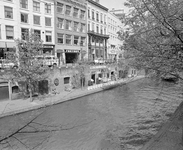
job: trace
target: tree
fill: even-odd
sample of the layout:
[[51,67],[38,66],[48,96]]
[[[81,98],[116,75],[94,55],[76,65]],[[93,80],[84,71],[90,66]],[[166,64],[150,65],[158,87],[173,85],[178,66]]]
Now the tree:
[[183,26],[183,1],[181,0],[129,0],[124,4],[132,9],[130,12],[125,18],[125,23],[130,29],[125,39],[125,49],[128,53],[127,57],[130,61],[130,64],[139,69],[141,68],[150,70],[160,74],[170,74],[175,76],[181,79],[180,73],[183,68],[183,30],[182,32]]
[[29,91],[30,101],[32,101],[32,96],[33,92],[34,84],[40,80],[42,80],[46,78],[46,71],[47,67],[43,65],[41,61],[37,60],[35,57],[42,52],[42,42],[40,38],[37,34],[33,34],[32,32],[29,33],[25,34],[24,39],[25,37],[25,40],[19,39],[15,40],[15,41],[17,45],[17,49],[15,53],[8,55],[8,59],[12,61],[13,63],[17,64],[18,67],[12,70],[6,74],[10,80],[20,81],[24,81],[27,85],[28,93]]

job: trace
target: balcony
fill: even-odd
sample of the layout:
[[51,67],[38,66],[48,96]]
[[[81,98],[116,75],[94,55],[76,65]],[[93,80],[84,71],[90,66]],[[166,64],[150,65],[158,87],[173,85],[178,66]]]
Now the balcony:
[[103,37],[108,39],[109,37],[109,35],[101,33],[94,32],[92,29],[92,31],[90,30],[89,29],[88,34],[98,36]]

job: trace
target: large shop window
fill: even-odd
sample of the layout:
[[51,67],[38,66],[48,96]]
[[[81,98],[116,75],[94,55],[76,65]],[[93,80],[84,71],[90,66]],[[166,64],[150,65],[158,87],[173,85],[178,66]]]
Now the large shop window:
[[65,43],[69,45],[71,45],[71,37],[73,36],[69,35],[66,35],[66,42]]
[[59,44],[63,44],[64,42],[64,34],[58,33],[57,34],[57,41]]
[[14,39],[14,27],[12,26],[6,26],[6,39]]

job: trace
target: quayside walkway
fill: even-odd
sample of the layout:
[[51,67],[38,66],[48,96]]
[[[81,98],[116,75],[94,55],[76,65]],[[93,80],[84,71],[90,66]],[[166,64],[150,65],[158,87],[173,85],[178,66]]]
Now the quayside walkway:
[[147,143],[144,146],[141,150],[183,150],[183,114],[183,101],[179,106],[175,112],[168,121],[164,123],[164,124],[157,134]]
[[65,91],[58,94],[52,95],[47,95],[39,97],[36,97],[33,102],[30,102],[29,99],[21,99],[9,101],[1,101],[0,104],[0,118],[3,117],[11,115],[37,109],[48,106],[60,103],[66,101],[81,97],[98,92],[99,92],[105,89],[102,87],[105,86],[112,84],[126,83],[134,81],[138,79],[144,78],[144,76],[135,76],[137,77],[129,78],[117,81],[112,81],[108,83],[103,84],[103,86],[101,85],[95,85],[91,87],[80,89],[73,89],[70,91]]

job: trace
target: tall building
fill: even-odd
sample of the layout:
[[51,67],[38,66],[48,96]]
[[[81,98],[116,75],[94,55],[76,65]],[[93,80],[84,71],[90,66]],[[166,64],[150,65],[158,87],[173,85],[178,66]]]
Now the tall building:
[[33,33],[37,33],[40,37],[43,42],[43,54],[49,54],[54,55],[55,43],[54,32],[54,26],[55,22],[54,17],[54,0],[44,0],[40,1],[36,0],[17,0],[18,2],[18,10],[17,14],[18,24],[18,37],[24,39],[25,37],[25,33],[28,32],[32,31]]
[[87,38],[86,25],[87,21],[86,16],[86,9],[87,11],[86,2],[83,0],[56,0],[55,18],[56,22],[55,27],[56,31],[55,35],[56,41],[56,52],[57,56],[59,59],[59,63],[62,64],[72,63],[79,59],[83,59],[87,56],[86,51],[87,53],[86,36]]
[[107,21],[108,27],[106,28],[108,28],[107,32],[108,30],[109,39],[107,44],[108,52],[108,57],[109,59],[113,59],[114,60],[119,58],[119,56],[122,52],[121,48],[123,44],[123,41],[119,40],[118,35],[118,33],[121,29],[122,31],[122,26],[123,26],[121,22],[118,18],[117,16],[110,12],[108,12],[108,16]]
[[42,1],[34,0],[1,0],[0,7],[1,10],[3,10],[1,14],[0,15],[0,58],[6,58],[6,52],[8,52],[15,51],[16,47],[15,39],[24,39],[26,33],[31,31],[38,34],[43,42],[43,53],[50,54],[54,54],[55,40],[53,34],[54,36],[54,0],[46,0]]
[[15,0],[0,0],[0,11],[1,9],[0,18],[0,59],[5,59],[6,57],[6,53],[9,52],[14,52],[15,50],[16,45],[14,41],[15,38],[16,40],[19,36],[18,35],[19,30],[18,27],[18,10],[19,8],[17,4],[16,5],[17,1]]
[[109,37],[107,34],[107,18],[108,8],[105,7],[100,4],[99,1],[87,0],[87,5],[88,13],[87,24],[88,24],[87,28],[88,34],[87,38],[88,52],[88,59],[94,61],[98,59],[107,59],[107,41]]

